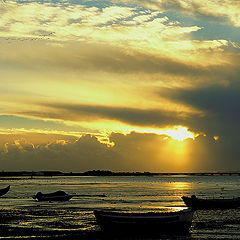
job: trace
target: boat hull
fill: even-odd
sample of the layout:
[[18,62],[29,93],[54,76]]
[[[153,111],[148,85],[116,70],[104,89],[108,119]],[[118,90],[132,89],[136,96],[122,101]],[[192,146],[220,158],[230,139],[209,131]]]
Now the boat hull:
[[8,187],[1,189],[0,190],[0,197],[6,194],[10,189],[10,184]]
[[192,222],[193,211],[189,209],[190,210],[176,212],[166,213],[121,213],[115,212],[101,211],[95,210],[94,213],[98,223],[102,231],[110,233],[118,233],[122,234],[127,233],[127,234],[131,233],[143,235],[145,234],[150,235],[148,234],[155,235],[161,233],[171,234],[174,233],[188,233]]
[[33,197],[33,198],[38,200],[39,201],[67,201],[71,199],[74,195],[71,195],[67,194],[63,191],[58,191],[56,192],[47,194],[43,194],[40,192],[39,192],[34,196]]
[[182,198],[186,206],[190,207],[196,210],[213,209],[232,209],[240,207],[240,198],[224,199],[201,199],[194,197],[189,197],[183,196]]

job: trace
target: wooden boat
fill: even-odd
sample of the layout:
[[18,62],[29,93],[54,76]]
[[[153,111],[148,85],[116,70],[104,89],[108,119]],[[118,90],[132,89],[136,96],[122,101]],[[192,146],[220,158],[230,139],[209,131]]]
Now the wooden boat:
[[194,195],[193,195],[190,197],[182,196],[182,199],[188,207],[195,209],[195,210],[200,209],[231,209],[240,207],[240,199],[239,197],[230,199],[223,199],[225,198],[219,199],[204,199],[198,198]]
[[59,191],[52,193],[44,194],[40,192],[39,192],[34,196],[33,197],[33,198],[38,200],[39,201],[67,201],[71,199],[74,195],[70,195],[66,193],[63,191]]
[[159,212],[137,213],[131,213],[108,211],[94,210],[94,214],[96,218],[98,224],[103,232],[112,233],[124,234],[124,233],[128,234],[131,233],[143,235],[146,234],[149,236],[151,234],[156,235],[154,234],[167,233],[167,234],[174,233],[188,233],[190,227],[192,222],[193,214],[194,213],[192,209],[185,209],[185,210],[174,212]]
[[10,189],[10,185],[5,188],[1,189],[0,190],[0,196],[2,196],[6,194]]

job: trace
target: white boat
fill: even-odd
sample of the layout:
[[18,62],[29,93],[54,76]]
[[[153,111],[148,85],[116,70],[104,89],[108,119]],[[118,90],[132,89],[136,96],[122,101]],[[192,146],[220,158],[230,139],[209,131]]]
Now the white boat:
[[191,209],[185,209],[180,211],[174,212],[159,212],[137,213],[131,213],[119,212],[103,210],[94,210],[94,214],[96,218],[97,222],[100,227],[102,231],[107,232],[114,233],[118,232],[119,233],[135,233],[142,234],[146,233],[148,234],[164,233],[168,234],[175,233],[188,233],[191,225],[194,211]]

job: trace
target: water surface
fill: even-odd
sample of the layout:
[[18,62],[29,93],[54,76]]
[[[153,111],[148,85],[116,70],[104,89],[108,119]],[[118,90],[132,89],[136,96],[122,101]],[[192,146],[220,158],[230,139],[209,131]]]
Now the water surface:
[[[4,178],[0,178],[0,189],[10,184],[11,188],[7,194],[0,198],[1,207],[0,212],[0,239],[19,238],[29,238],[34,239],[45,237],[51,237],[75,239],[102,239],[100,232],[93,213],[93,209],[112,209],[124,211],[138,212],[161,211],[175,211],[186,208],[181,198],[182,195],[195,195],[206,198],[230,198],[240,196],[240,176],[180,176],[152,176],[90,177],[67,177],[63,176],[57,177],[36,177],[32,178],[28,177]],[[240,231],[240,209],[232,210],[200,210],[195,213],[189,236],[177,236],[177,238],[186,239],[240,239],[239,235]],[[47,193],[56,191],[62,190],[70,194],[76,194],[81,196],[73,197],[69,202],[38,202],[31,197],[38,192]],[[162,239],[166,239],[165,235]]]

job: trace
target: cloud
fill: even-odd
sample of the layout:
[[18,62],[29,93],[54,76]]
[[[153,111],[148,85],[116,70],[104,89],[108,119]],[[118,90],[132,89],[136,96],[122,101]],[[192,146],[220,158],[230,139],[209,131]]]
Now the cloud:
[[[232,150],[238,149],[236,145],[239,140],[240,128],[239,129],[240,113],[239,103],[240,99],[240,93],[239,95],[240,87],[238,82],[234,82],[226,86],[222,86],[216,85],[205,87],[198,87],[191,89],[168,89],[165,93],[168,98],[174,99],[174,101],[181,102],[184,104],[187,104],[203,112],[205,114],[199,119],[195,118],[192,123],[188,122],[188,126],[190,126],[196,129],[200,129],[204,132],[206,132],[213,136],[215,135],[219,135],[223,138],[228,139],[229,142],[235,142],[232,145]],[[164,91],[160,93],[164,96]]]
[[[214,52],[214,50],[207,52],[211,47],[210,45],[201,53],[200,49],[201,43],[196,41],[195,45],[199,44],[199,49],[200,53],[192,56],[192,60],[188,61],[185,54],[186,60],[171,56],[167,56],[163,53],[156,54],[150,53],[145,53],[135,50],[127,50],[119,47],[102,44],[81,43],[77,44],[67,44],[63,47],[50,46],[43,44],[43,46],[32,46],[22,45],[22,49],[17,46],[13,46],[6,54],[6,49],[0,48],[1,55],[0,62],[17,67],[16,71],[21,65],[24,70],[29,69],[30,72],[34,69],[41,71],[60,69],[59,71],[75,71],[85,73],[90,72],[104,72],[112,74],[123,74],[123,75],[140,73],[149,74],[159,74],[173,76],[178,76],[188,78],[196,77],[197,80],[207,76],[213,79],[219,79],[217,75],[221,77],[228,74],[238,74],[238,63],[232,61],[237,55],[232,54],[232,56],[219,52]],[[215,46],[221,48],[223,44],[218,42],[219,46]],[[160,80],[164,81],[163,76]],[[194,59],[199,57],[198,61]],[[188,53],[191,54],[190,48]]]
[[[73,141],[68,141],[59,136],[60,140],[56,140],[49,143],[35,145],[26,140],[15,140],[12,144],[6,143],[7,147],[7,151],[0,151],[0,157],[1,169],[6,170],[57,170],[79,172],[95,169],[104,169],[116,171],[141,171],[164,172],[170,171],[174,172],[189,171],[223,170],[229,163],[227,159],[222,156],[223,150],[223,145],[205,136],[198,137],[195,141],[189,140],[180,143],[174,140],[168,139],[163,135],[161,136],[153,134],[142,134],[133,132],[126,135],[115,133],[111,133],[110,140],[116,144],[111,147],[99,142],[95,136],[91,135],[85,135]],[[232,170],[238,166],[237,160],[228,168]]]
[[[229,22],[237,27],[240,27],[239,13],[240,11],[240,5],[238,1],[226,0],[221,1],[215,0],[208,1],[194,0],[144,0],[146,1],[135,0],[134,2],[142,5],[146,7],[151,9],[155,9],[163,11],[168,11],[181,12],[185,14],[191,15],[197,18],[205,19],[215,21]],[[128,0],[121,0],[126,3],[131,2]]]
[[[226,53],[234,48],[229,41],[222,39],[200,41],[191,39],[190,34],[200,30],[201,26],[194,25],[186,27],[172,21],[158,11],[123,6],[91,7],[84,5],[67,5],[63,3],[55,4],[30,2],[25,4],[11,2],[8,10],[4,9],[1,18],[2,28],[7,26],[7,30],[1,32],[2,36],[0,48],[0,67],[5,70],[7,65],[13,67],[12,74],[16,71],[16,75],[21,76],[23,83],[32,82],[32,78],[37,76],[29,76],[37,70],[39,75],[46,74],[40,78],[49,82],[49,73],[57,70],[71,78],[75,72],[85,77],[79,77],[79,81],[89,81],[89,75],[107,73],[112,74],[111,79],[120,74],[124,74],[126,79],[131,81],[137,77],[128,75],[145,74],[139,79],[156,79],[162,82],[186,82],[190,84],[193,80],[202,83],[207,75],[212,81],[219,82],[218,71],[222,81],[223,72],[228,68],[237,72],[238,67]],[[39,89],[39,83],[36,79],[31,89],[35,86]],[[8,82],[15,78],[7,73]],[[97,77],[93,76],[94,80],[104,78],[105,76]],[[28,76],[23,75],[27,70]],[[23,13],[26,18],[21,18]],[[4,90],[10,91],[11,87]],[[112,12],[117,13],[112,16]],[[178,80],[174,79],[176,75]]]
[[47,111],[37,112],[33,111],[25,112],[19,112],[17,113],[26,116],[42,118],[49,119],[55,119],[67,121],[86,122],[91,122],[104,120],[112,120],[135,126],[158,127],[163,127],[167,125],[171,126],[184,124],[188,119],[192,119],[195,115],[195,114],[180,112],[175,112],[158,109],[145,109],[137,108],[119,107],[115,107],[96,105],[91,105],[51,103],[42,104],[49,108]]
[[[114,169],[132,169],[137,162],[139,169],[148,168],[146,157],[151,156],[151,166],[158,166],[158,162],[165,169],[177,169],[177,162],[183,152],[173,153],[168,161],[163,158],[172,152],[168,149],[177,149],[176,145],[166,144],[166,136],[134,133],[123,135],[124,130],[159,128],[178,125],[185,126],[195,132],[204,132],[208,136],[199,136],[196,140],[183,141],[191,150],[183,156],[191,162],[185,165],[194,168],[194,164],[203,168],[216,166],[223,167],[228,165],[224,159],[231,155],[233,166],[237,166],[239,126],[239,77],[240,73],[239,44],[232,39],[234,34],[227,36],[226,27],[232,24],[231,29],[235,30],[239,25],[239,4],[235,1],[199,1],[166,0],[128,1],[91,2],[63,1],[58,2],[44,1],[37,2],[31,1],[8,1],[0,6],[0,66],[1,80],[0,109],[2,114],[13,116],[0,120],[1,128],[22,130],[21,134],[11,140],[2,132],[0,143],[2,148],[1,159],[6,167],[11,162],[23,167],[31,166],[53,168],[59,166],[64,169],[66,159],[72,159],[72,164],[77,167],[81,162],[82,169],[110,166]],[[104,144],[97,135],[106,130],[119,132],[109,137],[116,144],[109,149],[110,144]],[[226,34],[217,35],[211,26],[216,26]],[[37,137],[32,132],[49,135]],[[83,136],[77,139],[84,132],[93,134]],[[62,132],[60,137],[52,134]],[[216,24],[207,24],[218,19]],[[86,160],[89,155],[90,163]],[[33,138],[29,138],[30,131]]]
[[[38,137],[41,141],[45,138],[45,143],[38,144],[29,143],[26,139],[31,139],[33,135],[29,134],[23,139],[18,140],[18,136],[12,136],[8,137],[8,141],[6,141],[3,148],[0,153],[1,168],[7,170],[42,170],[46,169],[70,171],[85,171],[93,168],[112,167],[114,166],[115,162],[114,158],[110,160],[111,152],[105,156],[105,152],[110,148],[106,144],[100,143],[94,135],[85,135],[77,139],[75,138],[69,139],[64,136],[56,136],[49,134],[45,136],[39,133]],[[14,138],[14,142],[9,142],[9,138]],[[49,138],[52,141],[48,142]]]
[[[31,45],[32,40],[39,40],[54,44],[77,41],[78,42],[87,42],[107,44],[114,46],[119,46],[132,49],[155,53],[157,52],[164,53],[168,55],[172,53],[172,51],[189,50],[212,48],[216,48],[224,44],[216,41],[199,41],[195,42],[186,36],[201,29],[199,26],[181,26],[176,22],[171,21],[165,16],[158,11],[146,10],[134,7],[120,6],[110,6],[101,8],[93,7],[87,7],[83,5],[67,5],[43,3],[37,3],[34,2],[25,4],[16,3],[11,5],[10,10],[4,10],[1,19],[0,27],[7,28],[6,30],[1,32],[1,36],[8,39],[11,43],[12,40],[26,42]],[[24,13],[24,18],[21,17]]]

